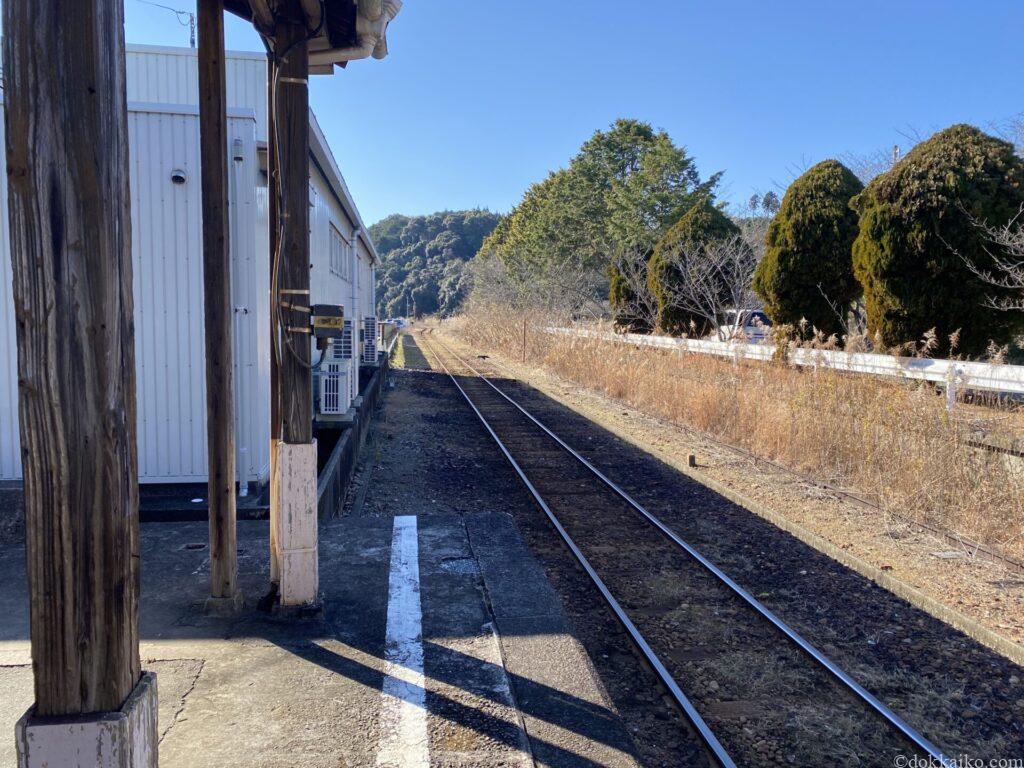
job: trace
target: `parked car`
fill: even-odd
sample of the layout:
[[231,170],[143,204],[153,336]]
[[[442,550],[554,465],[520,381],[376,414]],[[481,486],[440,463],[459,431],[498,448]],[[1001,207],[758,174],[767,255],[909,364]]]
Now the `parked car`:
[[750,343],[761,343],[767,338],[767,330],[772,324],[763,311],[759,310],[728,310],[723,318],[723,322],[718,329],[718,339],[723,340],[744,340]]

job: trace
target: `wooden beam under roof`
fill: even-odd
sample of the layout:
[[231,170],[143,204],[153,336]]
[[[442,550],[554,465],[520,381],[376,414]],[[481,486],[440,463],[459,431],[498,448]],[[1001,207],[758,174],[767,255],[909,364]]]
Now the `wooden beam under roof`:
[[357,0],[324,0],[323,4],[318,0],[299,0],[294,4],[281,2],[277,0],[225,0],[225,9],[251,22],[264,37],[273,37],[278,21],[283,20],[294,23],[293,8],[300,8],[308,30],[317,32],[313,40],[321,39],[324,47],[346,47],[356,43]]
[[[390,22],[401,8],[402,0],[297,0],[291,3],[280,0],[225,0],[225,9],[250,21],[272,49],[270,41],[276,35],[279,22],[295,23],[303,20],[311,35],[308,44],[311,72],[317,74],[331,74],[335,65],[345,67],[349,61],[372,57],[381,58],[387,55],[386,31]],[[303,18],[296,18],[297,11]]]

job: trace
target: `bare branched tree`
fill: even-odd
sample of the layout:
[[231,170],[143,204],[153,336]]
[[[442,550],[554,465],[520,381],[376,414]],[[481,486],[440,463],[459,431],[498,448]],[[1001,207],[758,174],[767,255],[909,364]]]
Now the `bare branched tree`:
[[848,152],[841,155],[840,161],[852,171],[862,183],[866,184],[879,175],[889,170],[900,156],[901,151],[898,145],[894,145],[892,149],[886,150],[881,149],[865,153]]
[[1019,312],[1024,311],[1024,205],[1012,219],[1002,226],[993,226],[985,222],[974,220],[974,225],[984,232],[989,244],[985,249],[990,259],[990,264],[982,266],[968,259],[964,259],[970,269],[983,281],[994,289],[993,294],[987,298],[987,305],[1000,310]]
[[741,237],[752,251],[756,265],[764,254],[767,231],[774,216],[779,210],[780,202],[776,194],[770,191],[757,200],[757,195],[752,196],[746,204],[730,210],[730,216],[734,222],[740,229]]
[[511,279],[505,266],[496,256],[488,255],[474,259],[471,263],[471,275],[472,293],[474,297],[484,302],[510,306],[519,306],[522,301],[522,293],[519,284]]
[[547,311],[572,315],[590,314],[597,295],[603,291],[604,277],[598,273],[584,259],[572,259],[552,269],[543,270],[536,278],[532,287],[533,300]]
[[525,256],[520,257],[513,253],[505,261],[492,255],[474,260],[472,268],[473,293],[480,299],[519,309],[572,316],[601,314],[595,298],[604,292],[604,278],[583,258],[568,258],[558,265],[545,268],[529,262]]
[[703,319],[707,326],[716,328],[718,337],[724,341],[731,331],[721,325],[721,319],[729,310],[735,310],[738,321],[759,306],[759,302],[751,287],[753,272],[758,258],[746,236],[741,234],[724,240],[685,245],[673,255],[672,264],[675,273],[672,293],[667,299],[672,309]]
[[1024,157],[1024,112],[1021,112],[1004,120],[996,121],[989,124],[990,129],[999,137],[1013,144],[1016,154],[1021,157]]
[[840,156],[840,161],[850,169],[858,178],[865,185],[877,176],[891,169],[894,164],[918,144],[930,137],[933,132],[923,132],[915,127],[909,126],[896,132],[903,140],[893,144],[892,148],[876,150],[864,153],[847,152]]
[[851,305],[844,306],[840,304],[827,294],[819,282],[817,287],[820,294],[842,326],[845,330],[845,339],[847,343],[853,341],[859,344],[867,339],[867,324],[866,309],[861,298],[854,300]]

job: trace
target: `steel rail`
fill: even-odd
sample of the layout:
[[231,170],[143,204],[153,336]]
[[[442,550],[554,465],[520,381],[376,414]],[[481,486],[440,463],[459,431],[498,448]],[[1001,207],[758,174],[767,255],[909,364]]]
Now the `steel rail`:
[[657,528],[660,532],[684,551],[802,650],[817,662],[913,744],[948,768],[955,768],[954,761],[946,757],[937,746],[917,731],[777,616],[707,558],[636,501],[625,491],[475,368],[439,340],[440,345],[524,415],[589,470],[610,489]]
[[[700,738],[722,768],[736,768],[736,764],[726,751],[718,739],[634,624],[553,512],[481,412],[441,358],[435,354],[439,363],[480,421],[541,509],[545,514],[577,561],[587,574],[629,635],[631,640],[651,666],[686,718],[699,734]],[[445,347],[448,352],[464,363],[460,358]]]
[[[903,523],[938,538],[946,543],[968,550],[970,556],[988,561],[1018,573],[1024,573],[1024,562],[957,533],[884,509],[881,505],[853,491],[819,479],[758,455],[748,449],[726,442],[704,431],[682,424],[673,424],[681,429],[722,449],[736,453],[753,462],[791,476],[815,487],[830,491],[872,511],[881,511],[891,515]],[[1024,451],[969,440],[965,442],[970,447],[989,452],[1024,458]],[[491,360],[491,364],[516,376],[515,372],[497,360]]]

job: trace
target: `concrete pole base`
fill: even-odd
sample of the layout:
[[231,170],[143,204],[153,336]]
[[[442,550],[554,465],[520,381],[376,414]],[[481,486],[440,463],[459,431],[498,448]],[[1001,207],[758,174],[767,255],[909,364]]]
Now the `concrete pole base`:
[[213,616],[226,617],[237,615],[242,609],[244,605],[244,596],[240,590],[236,590],[232,596],[226,597],[208,597],[204,605],[206,613]]
[[318,514],[317,481],[317,442],[306,444],[293,444],[278,442],[275,468],[279,477],[272,484],[277,496],[271,503],[271,524],[275,533],[280,579],[279,606],[314,606],[318,598]]
[[157,682],[155,673],[143,672],[140,680],[119,711],[67,717],[34,717],[34,706],[16,723],[17,768],[158,768],[158,757]]

